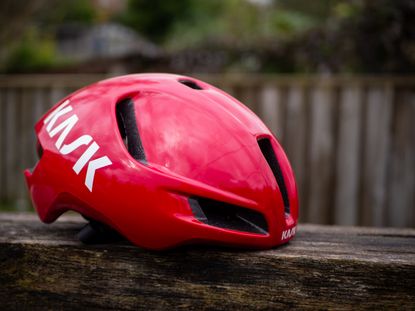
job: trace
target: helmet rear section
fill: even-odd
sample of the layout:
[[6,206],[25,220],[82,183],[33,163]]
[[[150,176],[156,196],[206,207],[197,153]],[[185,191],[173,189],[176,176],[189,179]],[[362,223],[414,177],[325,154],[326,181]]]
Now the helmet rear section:
[[222,91],[204,82],[188,77],[164,74],[143,74],[123,76],[102,81],[75,92],[60,102],[42,117],[35,126],[38,143],[39,160],[34,168],[24,171],[33,203],[42,221],[50,223],[67,210],[77,211],[91,222],[80,234],[82,241],[98,241],[113,236],[113,230],[142,248],[163,249],[189,243],[205,243],[254,248],[269,248],[286,242],[294,235],[298,217],[298,200],[294,176],[286,155],[276,139],[256,115],[238,101]]

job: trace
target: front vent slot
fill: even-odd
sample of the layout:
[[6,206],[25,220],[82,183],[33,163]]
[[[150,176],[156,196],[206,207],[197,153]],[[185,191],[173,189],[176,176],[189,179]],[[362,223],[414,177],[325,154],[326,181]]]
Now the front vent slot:
[[232,230],[252,233],[264,235],[268,234],[268,226],[265,217],[260,213],[254,210],[237,206],[231,204],[204,198],[197,198],[193,197],[189,199],[189,204],[196,219],[211,226]]
[[116,106],[116,114],[119,132],[130,155],[135,159],[142,162],[146,162],[146,158],[143,146],[139,135],[135,113],[134,103],[132,99],[128,98],[119,102]]
[[288,194],[286,186],[281,169],[270,140],[267,138],[262,138],[258,140],[258,144],[260,148],[262,153],[271,169],[276,180],[281,193],[284,205],[284,210],[286,214],[290,214],[290,208]]

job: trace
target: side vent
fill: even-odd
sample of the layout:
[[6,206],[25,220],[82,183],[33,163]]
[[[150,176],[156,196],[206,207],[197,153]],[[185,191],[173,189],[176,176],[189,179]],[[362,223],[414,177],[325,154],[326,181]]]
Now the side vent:
[[284,209],[286,214],[290,214],[290,208],[287,190],[280,166],[270,141],[268,138],[262,138],[258,140],[258,144],[267,162],[273,173],[279,187],[282,197],[284,205]]
[[204,198],[191,197],[189,200],[189,204],[196,219],[211,226],[213,226],[231,230],[253,233],[264,235],[268,234],[268,226],[265,217],[260,213],[254,210],[237,206],[231,204]]
[[134,103],[130,97],[119,102],[116,106],[116,114],[119,131],[128,151],[133,158],[137,160],[142,162],[146,162],[146,158],[144,150],[139,134],[136,121]]
[[43,154],[43,148],[39,141],[37,141],[36,146],[36,150],[39,161],[40,160]]
[[181,83],[185,85],[190,88],[198,90],[200,90],[204,89],[195,82],[191,80],[185,79],[179,79],[181,80],[177,80]]

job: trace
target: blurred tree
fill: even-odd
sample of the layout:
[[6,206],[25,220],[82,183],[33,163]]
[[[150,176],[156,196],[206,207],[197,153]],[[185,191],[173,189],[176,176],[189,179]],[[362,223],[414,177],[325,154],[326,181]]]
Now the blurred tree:
[[359,71],[364,72],[378,73],[385,72],[415,72],[415,1],[411,0],[382,0],[374,1],[366,0],[360,10],[359,14],[349,21],[345,23],[345,27],[350,26],[348,36],[354,38],[355,48],[355,66]]
[[[305,72],[367,72],[372,73],[395,72],[415,72],[415,0],[322,0],[318,1],[298,0],[129,0],[127,7],[116,19],[166,48],[174,60],[180,59],[185,71],[189,63],[198,70],[211,66],[218,70]],[[28,2],[21,0],[5,0],[0,2],[0,69],[17,70],[46,67],[58,63],[54,49],[53,37],[60,24],[67,23],[76,24],[82,28],[112,18],[107,13],[103,16],[93,0],[33,0]]]
[[316,28],[297,39],[291,41],[292,49],[296,55],[297,69],[301,71],[355,72],[378,73],[413,73],[415,69],[415,8],[415,0],[380,0],[376,1],[370,0],[362,1],[343,1],[332,7],[332,14],[323,26]]
[[4,71],[16,73],[20,72],[35,71],[42,69],[48,68],[56,64],[56,54],[54,40],[44,38],[40,41],[35,29],[26,34],[22,40],[13,48],[11,53],[5,66]]
[[36,14],[45,4],[48,0],[35,0],[31,1],[19,0],[4,0],[0,2],[0,50],[4,50],[5,47],[13,40],[22,36],[26,30],[32,19],[34,14]]
[[35,0],[31,1],[15,0],[0,1],[0,71],[11,72],[16,72],[33,71],[47,68],[62,63],[55,51],[55,43],[53,38],[55,34],[57,27],[64,23],[78,23],[86,25],[94,23],[96,13],[90,1],[78,0],[64,0],[60,1],[46,0]]
[[189,15],[195,2],[191,0],[170,1],[162,0],[154,0],[150,1],[146,0],[129,0],[126,11],[119,17],[119,21],[132,28],[152,40],[159,43],[166,39],[166,37],[175,23],[179,20],[188,19],[190,15]]

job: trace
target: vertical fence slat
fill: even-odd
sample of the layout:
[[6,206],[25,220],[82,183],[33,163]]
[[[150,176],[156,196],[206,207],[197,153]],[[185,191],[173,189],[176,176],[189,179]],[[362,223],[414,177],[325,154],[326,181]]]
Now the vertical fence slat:
[[47,106],[47,110],[46,108],[45,112],[54,105],[56,104],[65,97],[66,94],[65,93],[63,87],[59,86],[52,86],[49,91],[50,93],[49,100],[46,102],[45,103]]
[[401,227],[413,225],[412,221],[415,203],[414,199],[415,185],[415,128],[414,124],[415,116],[415,92],[403,89],[395,105],[393,135],[391,147],[391,154],[387,186],[388,192],[387,225]]
[[17,203],[21,210],[27,210],[29,206],[27,199],[27,191],[23,175],[22,173],[24,169],[32,167],[34,164],[33,159],[33,155],[35,148],[35,143],[33,129],[33,124],[32,117],[34,114],[34,100],[33,93],[34,93],[32,88],[24,88],[22,91],[22,96],[20,104],[20,117],[21,121],[19,126],[21,146],[20,150],[20,154],[19,169],[17,178],[19,182],[19,195]]
[[358,221],[358,209],[359,203],[358,196],[360,172],[359,173],[360,151],[361,123],[361,89],[356,85],[351,86],[346,86],[341,90],[339,106],[338,133],[336,171],[335,170],[336,178],[335,183],[336,187],[335,192],[334,217],[334,223],[342,225],[356,225]]
[[284,135],[283,131],[284,125],[282,100],[281,99],[281,91],[274,85],[265,85],[260,95],[261,97],[261,109],[260,114],[262,119],[265,123],[279,140],[282,140],[283,135]]
[[16,148],[19,143],[16,139],[16,130],[17,104],[17,90],[12,88],[7,89],[6,100],[7,103],[6,108],[6,149],[6,180],[5,184],[6,196],[6,200],[11,201],[16,198],[17,181],[16,180],[16,157],[17,155]]
[[26,190],[22,173],[25,168],[25,164],[28,157],[28,149],[27,128],[29,125],[27,121],[31,108],[30,102],[28,97],[27,88],[18,88],[17,114],[15,119],[16,123],[16,136],[18,143],[16,146],[16,171],[14,171],[17,189],[16,190],[17,197],[16,198],[16,208],[20,211],[24,211],[27,206],[26,194]]
[[5,185],[6,181],[5,178],[6,170],[5,172],[6,156],[6,148],[5,144],[6,128],[5,112],[6,106],[5,96],[4,92],[5,88],[0,88],[0,202],[4,200],[6,195],[5,189]]
[[35,156],[36,141],[34,133],[34,126],[35,122],[34,118],[36,114],[35,110],[36,108],[36,89],[31,89],[29,93],[30,106],[30,114],[26,117],[25,121],[27,124],[26,129],[26,133],[28,141],[28,146],[26,162],[25,161],[26,167],[33,167],[36,161]]
[[393,90],[391,86],[371,86],[367,91],[366,115],[364,124],[365,128],[365,134],[363,144],[363,160],[361,202],[361,220],[360,224],[365,225],[383,226],[385,221],[385,201],[388,190],[386,187],[386,175],[390,137],[390,125],[392,113]]
[[297,183],[299,195],[299,200],[301,208],[300,215],[300,219],[304,220],[306,215],[305,211],[306,209],[306,204],[304,204],[305,198],[306,158],[306,127],[307,119],[304,95],[304,89],[302,85],[294,85],[289,88],[287,96],[286,117],[286,124],[284,132],[284,143],[285,149],[290,160],[294,171]]
[[249,109],[253,111],[257,111],[257,93],[255,88],[251,86],[249,87],[245,87],[240,90],[239,99],[242,103],[248,107],[249,107]]
[[334,149],[333,112],[333,107],[331,89],[326,86],[317,86],[312,90],[311,97],[311,123],[310,136],[309,175],[309,183],[308,204],[309,211],[307,220],[316,223],[321,223],[325,224],[330,223],[332,210],[333,174]]

